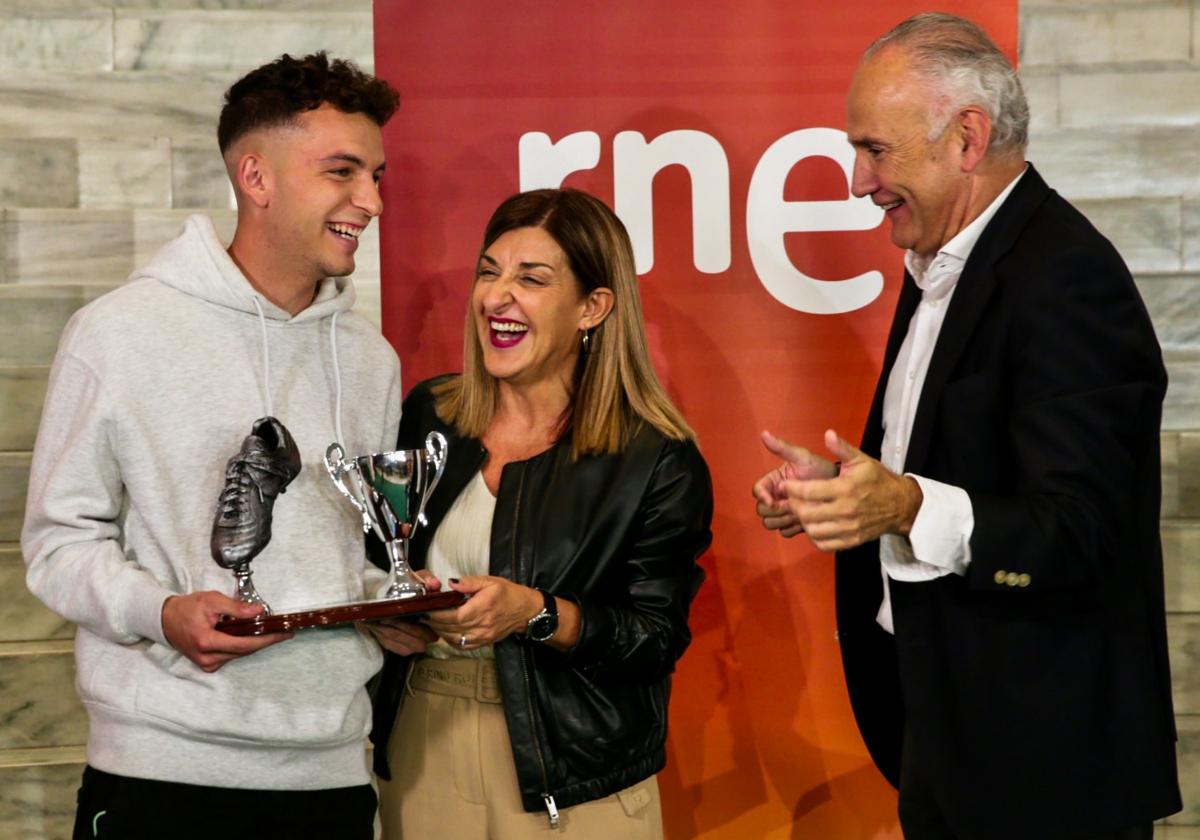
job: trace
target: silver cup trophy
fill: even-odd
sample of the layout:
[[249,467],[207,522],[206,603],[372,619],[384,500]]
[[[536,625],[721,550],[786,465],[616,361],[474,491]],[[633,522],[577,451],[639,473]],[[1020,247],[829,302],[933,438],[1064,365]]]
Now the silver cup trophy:
[[424,513],[426,503],[440,479],[445,466],[448,446],[445,437],[437,432],[429,432],[424,449],[400,450],[361,456],[346,461],[344,449],[337,443],[331,444],[325,454],[326,467],[337,488],[362,515],[364,531],[373,531],[385,546],[390,564],[388,582],[378,597],[385,599],[402,599],[426,594],[426,588],[415,576],[408,564],[408,542],[418,526],[427,524]]

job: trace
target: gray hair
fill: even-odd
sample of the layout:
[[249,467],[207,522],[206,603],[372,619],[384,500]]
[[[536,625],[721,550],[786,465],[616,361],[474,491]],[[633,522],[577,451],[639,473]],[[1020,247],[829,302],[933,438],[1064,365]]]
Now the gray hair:
[[914,71],[935,85],[941,96],[930,114],[930,140],[939,137],[955,114],[968,105],[980,105],[992,120],[992,131],[987,153],[1001,157],[1022,156],[1028,142],[1029,108],[1018,75],[1008,60],[980,26],[964,18],[944,13],[930,12],[910,17],[871,44],[864,53],[864,61],[886,46],[894,46],[904,50]]

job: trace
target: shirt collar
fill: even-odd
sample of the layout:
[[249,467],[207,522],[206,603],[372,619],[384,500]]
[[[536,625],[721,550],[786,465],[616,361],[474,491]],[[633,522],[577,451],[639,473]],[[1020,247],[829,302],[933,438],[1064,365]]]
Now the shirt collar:
[[927,290],[929,283],[927,279],[930,274],[941,275],[951,271],[956,279],[987,225],[997,212],[1028,168],[1027,165],[985,209],[982,213],[960,231],[931,258],[921,256],[910,250],[906,250],[904,259],[906,268],[916,283],[923,291]]

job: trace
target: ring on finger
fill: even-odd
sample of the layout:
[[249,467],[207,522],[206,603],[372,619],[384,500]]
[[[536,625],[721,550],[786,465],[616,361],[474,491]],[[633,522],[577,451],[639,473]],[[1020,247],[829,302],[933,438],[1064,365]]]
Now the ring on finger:
[[459,640],[459,648],[466,648],[468,643],[468,639],[465,634],[461,634]]

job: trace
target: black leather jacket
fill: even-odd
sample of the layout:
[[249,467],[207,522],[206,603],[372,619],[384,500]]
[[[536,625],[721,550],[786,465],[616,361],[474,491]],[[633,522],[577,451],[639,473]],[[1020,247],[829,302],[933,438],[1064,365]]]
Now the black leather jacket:
[[[503,468],[491,534],[490,574],[542,589],[578,604],[582,617],[579,641],[568,654],[513,636],[495,644],[496,665],[524,808],[532,813],[547,807],[546,796],[559,808],[608,796],[663,769],[671,672],[691,639],[687,623],[689,607],[705,574],[695,562],[711,542],[712,490],[707,467],[695,444],[668,440],[647,425],[622,454],[571,459],[569,435],[550,450],[525,461],[509,463]],[[459,437],[434,412],[430,380],[417,386],[404,402],[399,448],[422,448],[428,431],[441,431],[450,443],[446,470],[425,511],[431,526],[418,530],[409,548],[413,566],[421,569],[436,526],[484,462],[487,454],[479,440]],[[403,695],[407,659],[389,653],[375,690],[373,738],[376,774],[390,780],[385,748]]]

